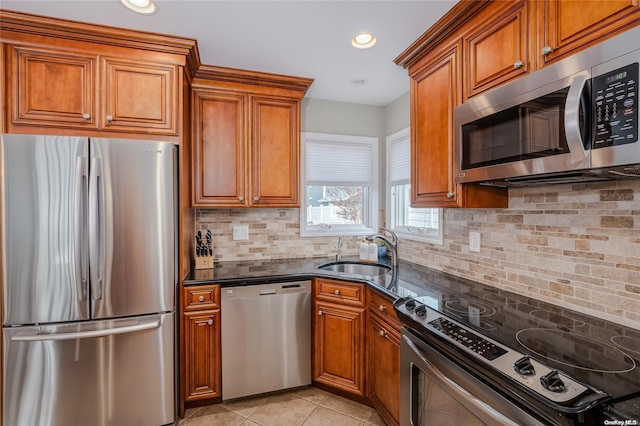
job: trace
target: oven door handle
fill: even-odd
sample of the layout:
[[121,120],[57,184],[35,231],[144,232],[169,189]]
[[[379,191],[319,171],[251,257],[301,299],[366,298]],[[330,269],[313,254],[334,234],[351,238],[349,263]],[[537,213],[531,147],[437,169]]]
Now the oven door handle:
[[469,411],[481,411],[487,416],[498,421],[503,425],[515,426],[519,425],[473,395],[465,389],[446,376],[435,366],[428,360],[423,355],[413,342],[407,336],[403,335],[402,338],[409,348],[420,360],[429,371],[430,378],[443,388],[443,389],[458,401],[463,401],[468,406],[473,406],[474,409]]

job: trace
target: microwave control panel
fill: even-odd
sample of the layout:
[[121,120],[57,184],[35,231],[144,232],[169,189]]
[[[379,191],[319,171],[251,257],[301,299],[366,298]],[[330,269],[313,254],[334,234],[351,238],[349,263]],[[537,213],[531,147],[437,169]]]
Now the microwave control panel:
[[593,149],[632,143],[638,141],[638,88],[639,64],[634,63],[621,68],[593,78],[592,93],[593,92],[595,132]]

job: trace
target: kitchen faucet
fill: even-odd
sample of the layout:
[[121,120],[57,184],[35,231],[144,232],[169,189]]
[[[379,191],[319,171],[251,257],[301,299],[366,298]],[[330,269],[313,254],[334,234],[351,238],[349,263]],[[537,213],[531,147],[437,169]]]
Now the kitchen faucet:
[[391,253],[391,261],[394,268],[398,266],[398,256],[397,252],[398,236],[394,232],[390,230],[382,227],[380,231],[389,233],[391,237],[391,240],[383,234],[372,234],[364,238],[369,241],[373,241],[376,239],[380,239],[384,241],[387,245]]

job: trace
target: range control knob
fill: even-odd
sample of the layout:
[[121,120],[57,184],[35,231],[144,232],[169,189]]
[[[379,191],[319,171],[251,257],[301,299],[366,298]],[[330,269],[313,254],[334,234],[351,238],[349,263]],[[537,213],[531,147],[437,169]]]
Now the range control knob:
[[415,308],[415,314],[418,316],[425,316],[427,311],[426,312],[426,307],[425,305],[421,305]]
[[410,299],[405,303],[405,307],[409,310],[413,310],[414,309],[416,305],[416,301],[414,299]]
[[529,376],[535,375],[535,369],[530,360],[530,356],[524,356],[516,361],[513,366],[516,372],[522,375]]
[[549,373],[545,375],[540,378],[540,382],[544,388],[552,392],[557,393],[565,391],[565,384],[561,379],[559,375],[558,371],[554,370]]

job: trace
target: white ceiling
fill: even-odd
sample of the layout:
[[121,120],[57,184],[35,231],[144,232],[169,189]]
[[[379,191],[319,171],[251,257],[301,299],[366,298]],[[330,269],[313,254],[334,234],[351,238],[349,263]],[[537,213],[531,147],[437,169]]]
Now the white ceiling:
[[[20,11],[48,16],[194,38],[198,40],[201,62],[205,64],[314,78],[314,83],[305,96],[309,98],[383,106],[387,105],[409,90],[409,81],[406,71],[392,61],[452,7],[458,0],[386,1],[335,1],[329,0],[273,1],[155,0],[160,10],[152,16],[142,16],[129,11],[116,0],[3,0],[0,4],[3,9]],[[370,50],[357,50],[349,44],[352,37],[363,31],[372,32],[379,42]],[[356,85],[351,82],[356,79],[366,79],[365,85]]]

